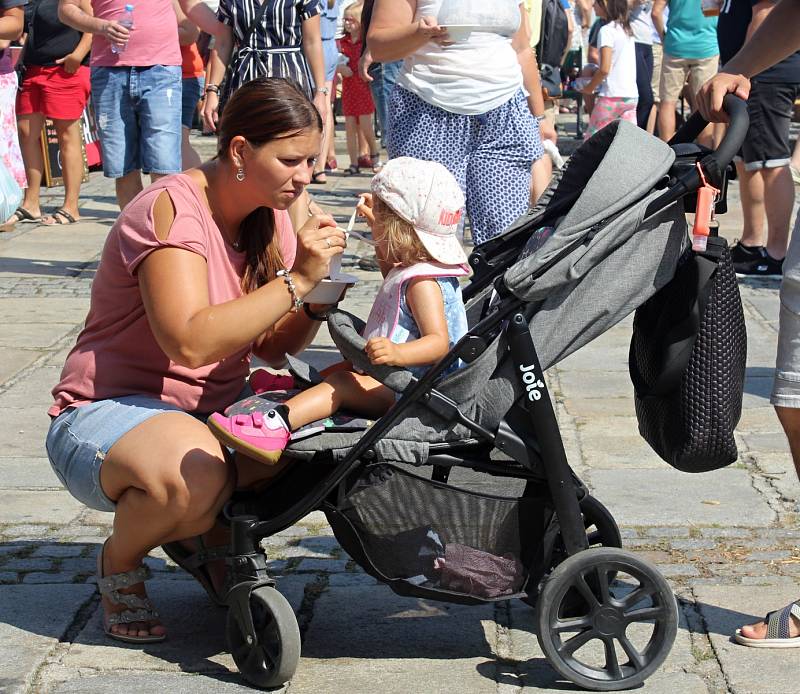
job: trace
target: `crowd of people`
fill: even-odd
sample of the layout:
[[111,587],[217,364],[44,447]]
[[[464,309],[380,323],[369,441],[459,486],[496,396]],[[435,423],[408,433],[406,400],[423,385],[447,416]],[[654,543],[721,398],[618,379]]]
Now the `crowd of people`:
[[[213,599],[219,600],[225,572],[214,545],[226,545],[225,529],[216,525],[217,514],[234,488],[265,484],[286,464],[279,455],[292,430],[346,402],[376,417],[394,401],[381,384],[345,366],[268,418],[253,415],[245,424],[218,414],[244,394],[253,355],[277,367],[311,342],[329,306],[303,302],[347,245],[345,234],[307,193],[339,168],[333,138],[334,100],[340,83],[350,174],[376,174],[359,209],[371,226],[384,283],[375,306],[400,317],[391,325],[375,318],[367,349],[371,362],[420,368],[438,360],[466,327],[457,279],[468,271],[460,240],[466,217],[475,245],[497,236],[545,190],[555,157],[554,95],[544,91],[535,49],[544,38],[543,2],[506,0],[239,0],[162,0],[139,7],[121,0],[0,0],[0,159],[25,191],[23,202],[6,223],[72,224],[80,219],[79,188],[83,173],[79,120],[91,93],[105,176],[114,179],[121,214],[108,236],[94,285],[88,318],[55,389],[46,451],[63,486],[88,507],[115,513],[114,528],[98,559],[98,576],[109,637],[140,643],[164,640],[166,631],[145,592],[143,557],[158,545],[200,579]],[[684,99],[720,121],[719,92],[737,90],[749,97],[751,129],[738,163],[745,223],[742,238],[732,251],[737,272],[744,275],[781,276],[794,197],[789,125],[800,86],[800,41],[787,36],[781,49],[764,50],[762,25],[796,27],[798,0],[631,0],[559,1],[554,7],[567,20],[562,59],[577,47],[579,75],[564,70],[563,81],[585,95],[590,135],[618,118],[671,138]],[[776,401],[796,459],[800,461],[800,420],[796,421],[800,365],[796,365],[795,262],[787,263]],[[38,139],[45,117],[54,122],[62,155],[66,196],[60,208],[45,216],[39,201],[43,164]],[[187,138],[200,108],[204,126],[219,138],[216,158],[202,163]],[[20,90],[8,44],[25,33]],[[743,639],[762,639],[766,626],[743,629]],[[374,121],[378,121],[389,161],[382,162]],[[762,36],[757,55],[749,39]]]

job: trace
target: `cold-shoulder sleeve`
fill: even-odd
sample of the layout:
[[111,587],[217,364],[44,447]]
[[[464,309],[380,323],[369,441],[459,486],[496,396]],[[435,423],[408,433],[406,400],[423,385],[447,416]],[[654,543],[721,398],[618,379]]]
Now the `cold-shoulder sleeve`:
[[[208,260],[209,246],[209,234],[213,232],[209,227],[212,222],[202,208],[202,202],[186,188],[186,184],[175,181],[173,185],[167,185],[146,191],[126,208],[117,222],[120,253],[124,267],[131,275],[135,275],[141,262],[153,251],[162,248],[178,248],[193,252]],[[158,197],[163,191],[170,195],[175,212],[175,216],[167,238],[163,240],[157,237],[153,217],[153,207]]]

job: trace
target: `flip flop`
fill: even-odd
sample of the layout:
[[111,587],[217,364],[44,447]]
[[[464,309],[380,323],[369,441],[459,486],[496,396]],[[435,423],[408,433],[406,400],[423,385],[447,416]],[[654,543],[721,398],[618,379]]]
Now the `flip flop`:
[[767,624],[767,634],[765,638],[761,639],[746,637],[737,628],[733,640],[742,645],[755,648],[800,648],[800,637],[790,637],[790,625],[792,615],[800,621],[800,599],[781,609],[767,614],[763,621]]
[[194,552],[179,542],[173,542],[162,545],[162,549],[169,558],[195,578],[205,590],[212,602],[219,606],[225,606],[224,596],[217,592],[206,566],[210,562],[227,558],[229,551],[229,546],[207,547],[201,536],[195,538],[199,547],[198,551]]
[[24,208],[20,206],[14,212],[9,219],[8,223],[11,223],[10,219],[17,215],[16,223],[41,223],[42,219],[42,216],[36,217],[32,215],[29,211]]
[[110,638],[127,643],[144,644],[163,642],[166,638],[166,634],[142,636],[116,633],[110,630],[113,625],[141,622],[147,623],[157,620],[159,616],[150,599],[129,593],[122,594],[118,590],[143,582],[152,576],[148,566],[142,565],[131,571],[103,576],[103,555],[105,547],[105,542],[98,555],[96,580],[99,592],[113,603],[119,605],[125,605],[125,609],[115,613],[104,614],[102,621],[104,633]]
[[41,223],[46,226],[67,225],[71,225],[76,223],[80,220],[75,219],[72,215],[62,208],[59,208],[50,215],[50,218],[57,221],[46,222],[42,219]]

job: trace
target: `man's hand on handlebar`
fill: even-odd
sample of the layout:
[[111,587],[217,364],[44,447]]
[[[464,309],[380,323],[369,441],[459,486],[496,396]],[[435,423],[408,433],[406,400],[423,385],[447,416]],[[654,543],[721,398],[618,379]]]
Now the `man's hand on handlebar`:
[[697,106],[704,119],[709,122],[729,122],[728,114],[723,109],[723,99],[726,94],[731,93],[745,100],[748,98],[750,90],[750,80],[742,75],[720,72],[702,86],[697,96]]

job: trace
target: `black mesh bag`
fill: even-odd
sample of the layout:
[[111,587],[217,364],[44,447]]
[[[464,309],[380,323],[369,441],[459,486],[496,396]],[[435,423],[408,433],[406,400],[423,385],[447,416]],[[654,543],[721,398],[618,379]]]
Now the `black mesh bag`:
[[674,278],[636,311],[629,357],[629,369],[635,392],[635,407],[640,433],[658,455],[675,468],[687,472],[705,472],[734,463],[738,455],[733,433],[741,415],[746,359],[746,331],[740,295],[727,244],[723,238],[709,237],[705,253],[690,252],[678,269]]

